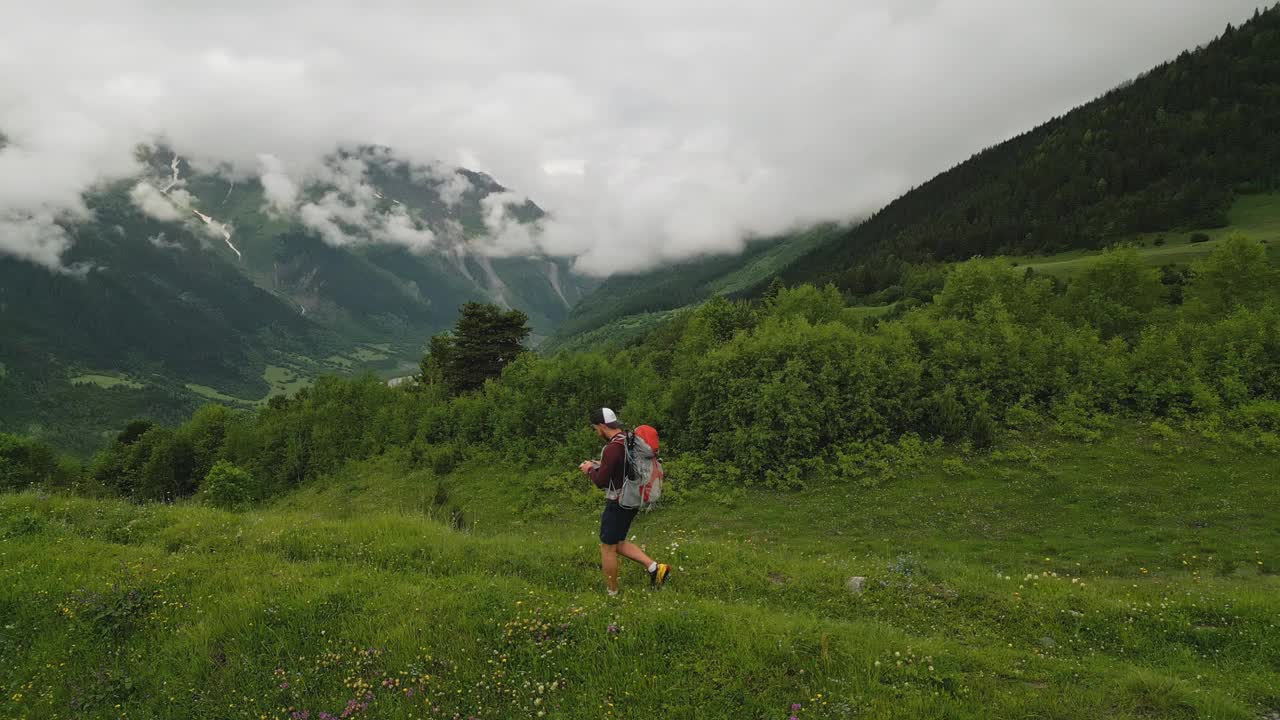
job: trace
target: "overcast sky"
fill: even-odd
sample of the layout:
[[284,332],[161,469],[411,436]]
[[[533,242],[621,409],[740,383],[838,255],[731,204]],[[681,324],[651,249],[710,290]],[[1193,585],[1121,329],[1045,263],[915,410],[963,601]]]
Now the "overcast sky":
[[301,181],[337,143],[383,142],[410,159],[476,167],[536,201],[557,218],[536,241],[546,252],[576,256],[580,270],[601,275],[628,264],[736,250],[747,233],[769,234],[818,220],[846,220],[869,211],[979,150],[1059,114],[1249,18],[1258,0],[652,0],[630,3],[581,0],[446,0],[390,2],[223,0],[215,3],[15,0],[6,3],[0,30],[0,129],[11,141],[0,153],[0,251],[52,266],[69,242],[54,221],[79,211],[79,192],[99,179],[133,173],[132,146],[162,134],[186,157],[229,162],[243,175],[262,173],[264,153],[274,169]]

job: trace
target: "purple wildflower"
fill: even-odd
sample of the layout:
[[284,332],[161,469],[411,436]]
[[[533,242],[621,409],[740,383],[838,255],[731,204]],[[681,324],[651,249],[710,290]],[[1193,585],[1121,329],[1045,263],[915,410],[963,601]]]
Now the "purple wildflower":
[[802,708],[800,703],[793,703],[791,706],[791,710],[793,713],[798,711]]
[[607,632],[610,634],[616,634],[618,631],[618,626],[612,623],[607,626]]

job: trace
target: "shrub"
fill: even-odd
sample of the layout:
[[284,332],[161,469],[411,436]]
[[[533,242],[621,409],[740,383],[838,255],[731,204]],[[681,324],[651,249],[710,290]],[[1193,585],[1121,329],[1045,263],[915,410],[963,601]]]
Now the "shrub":
[[64,464],[60,463],[52,448],[36,441],[24,439],[11,435],[0,433],[0,490],[20,490],[39,485],[65,485],[71,479],[67,477],[70,468]]
[[224,509],[233,510],[241,508],[251,500],[253,483],[250,474],[226,461],[219,461],[214,464],[201,487],[201,497],[207,504]]
[[1231,412],[1229,417],[1233,426],[1271,432],[1280,432],[1280,401],[1272,400],[1257,400],[1239,406]]
[[1103,422],[1081,393],[1074,392],[1054,404],[1052,411],[1055,422],[1054,429],[1065,436],[1086,442],[1095,442],[1101,439]]
[[461,462],[463,458],[461,452],[456,445],[449,443],[429,447],[423,454],[423,462],[435,475],[446,475],[452,472]]
[[893,443],[872,442],[848,444],[836,451],[834,465],[838,480],[853,481],[865,486],[873,486],[918,472],[929,458],[940,450],[940,442],[926,442],[913,434],[908,434]]
[[1202,243],[1207,242],[1211,239],[1208,235],[1202,232],[1195,232],[1190,237],[1190,243]]

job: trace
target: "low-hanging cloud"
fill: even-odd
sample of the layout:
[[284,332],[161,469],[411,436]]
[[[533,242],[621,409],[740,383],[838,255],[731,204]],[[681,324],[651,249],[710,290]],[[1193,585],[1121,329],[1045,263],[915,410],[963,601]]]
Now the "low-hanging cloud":
[[173,201],[152,184],[145,181],[139,181],[130,192],[130,201],[145,214],[155,219],[163,221],[178,221],[184,219],[188,214]]
[[[10,140],[0,151],[0,252],[55,269],[72,241],[58,223],[87,216],[79,194],[100,180],[137,174],[135,144],[159,137],[196,165],[261,179],[270,211],[297,217],[335,244],[358,241],[351,228],[364,226],[364,241],[396,242],[420,250],[439,245],[438,233],[366,196],[352,167],[338,173],[352,181],[331,197],[305,198],[308,179],[337,172],[321,160],[341,144],[378,143],[421,166],[482,170],[549,212],[536,229],[514,225],[494,210],[512,198],[496,198],[485,205],[490,236],[478,242],[493,254],[541,252],[575,257],[578,270],[598,274],[741,248],[744,238],[863,214],[976,151],[1058,114],[1249,17],[1258,0],[1135,0],[1119,3],[1036,0],[760,0],[589,4],[575,0],[328,3],[230,3],[217,9],[175,2],[19,1],[8,5],[0,32],[0,129]],[[455,203],[471,188],[464,175],[436,172],[444,201]],[[141,189],[139,201],[164,214],[156,197]]]
[[326,243],[338,247],[372,242],[399,245],[417,253],[426,252],[436,244],[436,233],[423,222],[411,216],[404,206],[383,197],[367,179],[368,165],[363,157],[328,158],[308,175],[304,187],[321,188],[319,198],[300,202],[300,189],[290,181],[271,177],[285,172],[278,160],[264,161],[261,177],[264,187],[273,186],[265,192],[271,211],[296,216],[302,225],[317,232]]

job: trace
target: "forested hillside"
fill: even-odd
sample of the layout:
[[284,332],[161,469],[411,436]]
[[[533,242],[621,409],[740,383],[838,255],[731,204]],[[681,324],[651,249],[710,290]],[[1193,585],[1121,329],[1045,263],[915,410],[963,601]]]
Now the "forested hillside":
[[620,319],[621,336],[633,337],[626,327],[652,327],[651,313],[697,304],[714,294],[759,295],[775,274],[788,283],[834,283],[844,292],[878,302],[890,302],[907,294],[904,281],[912,265],[960,260],[979,255],[1050,255],[1073,249],[1098,249],[1145,233],[1221,228],[1239,198],[1280,188],[1280,73],[1280,8],[1275,6],[1200,48],[1190,50],[1076,110],[977,155],[898,198],[865,221],[847,229],[822,228],[769,242],[767,273],[748,273],[752,282],[732,282],[766,250],[766,243],[754,244],[740,258],[718,258],[607,281],[568,317],[550,347],[577,346],[576,338]]
[[[64,222],[73,242],[55,271],[5,255],[0,261],[0,430],[46,438],[65,448],[87,453],[100,443],[104,431],[137,416],[173,423],[207,399],[249,408],[271,395],[294,391],[320,374],[372,369],[386,375],[407,373],[415,367],[430,335],[450,325],[458,306],[470,301],[493,302],[525,311],[539,335],[549,334],[593,281],[574,274],[565,258],[530,257],[490,258],[476,245],[487,241],[486,201],[507,189],[482,173],[405,163],[385,148],[359,147],[333,153],[318,178],[300,187],[293,209],[275,209],[260,179],[195,167],[163,145],[140,147],[141,175],[105,184],[84,195],[90,217]],[[543,213],[532,201],[512,202],[498,208],[515,223],[535,222]]]
[[1238,28],[1229,27],[1219,38],[1150,71],[1086,105],[1014,139],[991,148],[905,194],[831,244],[816,250],[783,272],[787,281],[833,281],[848,291],[863,295],[898,282],[905,263],[1007,254],[1053,253],[1072,248],[1097,248],[1137,232],[1220,227],[1236,195],[1280,188],[1280,51],[1280,6],[1275,6]]
[[607,279],[583,299],[560,325],[554,337],[540,349],[549,352],[563,347],[566,341],[632,316],[671,310],[695,304],[715,294],[749,294],[766,286],[772,278],[806,252],[831,240],[839,231],[838,227],[827,225],[783,238],[756,239],[749,242],[741,254],[706,257],[633,275],[618,275]]

